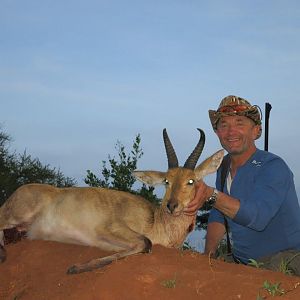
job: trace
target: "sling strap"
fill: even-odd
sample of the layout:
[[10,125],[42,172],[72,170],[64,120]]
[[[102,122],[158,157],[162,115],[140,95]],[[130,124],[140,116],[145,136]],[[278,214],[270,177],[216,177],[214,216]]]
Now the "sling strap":
[[[223,159],[223,160],[220,167],[221,169],[221,192],[225,191],[224,190],[225,183],[226,179],[226,176],[228,172],[230,164],[230,156],[227,154]],[[229,227],[228,222],[225,216],[224,217],[224,223],[226,234],[226,238],[227,254],[231,254],[232,253],[232,249],[229,234]]]

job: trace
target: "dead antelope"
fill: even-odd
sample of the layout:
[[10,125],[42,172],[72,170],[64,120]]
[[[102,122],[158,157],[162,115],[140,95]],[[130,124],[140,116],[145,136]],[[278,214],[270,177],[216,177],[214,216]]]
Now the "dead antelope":
[[[203,149],[205,141],[205,136],[203,131],[199,129],[201,136],[197,145],[185,163],[183,167],[179,167],[177,157],[166,131],[164,128],[163,135],[168,161],[168,172],[146,171],[135,171],[134,175],[143,182],[152,185],[165,184],[166,190],[161,206],[155,207],[148,201],[138,196],[128,193],[109,189],[86,187],[56,188],[52,186],[41,184],[31,184],[25,185],[16,190],[0,209],[0,230],[19,226],[26,229],[29,238],[47,240],[93,246],[116,253],[106,257],[94,259],[87,263],[74,265],[67,270],[69,274],[78,273],[102,267],[117,259],[141,252],[149,252],[153,244],[158,244],[168,247],[180,247],[188,234],[194,227],[195,217],[183,215],[183,210],[193,198],[195,193],[194,183],[206,175],[216,171],[223,159],[223,149],[217,152],[195,168],[198,159]],[[4,258],[4,248],[0,249],[0,257]]]

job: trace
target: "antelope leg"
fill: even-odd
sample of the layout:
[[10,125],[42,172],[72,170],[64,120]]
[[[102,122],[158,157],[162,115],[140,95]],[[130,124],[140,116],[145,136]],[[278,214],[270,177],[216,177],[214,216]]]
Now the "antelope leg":
[[[147,253],[151,251],[152,245],[151,241],[147,238],[143,236],[139,236],[135,241],[127,242],[127,249],[105,257],[94,259],[86,263],[82,264],[76,264],[72,266],[67,270],[67,274],[76,274],[96,269],[101,268],[109,264],[118,259],[131,255],[139,253]],[[124,244],[124,240],[120,241],[116,241],[114,238],[114,243],[118,243],[122,242]]]

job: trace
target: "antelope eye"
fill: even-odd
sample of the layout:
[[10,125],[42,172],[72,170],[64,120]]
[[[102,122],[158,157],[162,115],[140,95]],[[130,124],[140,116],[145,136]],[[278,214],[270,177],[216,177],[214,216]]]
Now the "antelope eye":
[[170,182],[166,179],[165,178],[164,182],[167,186],[169,183]]
[[194,180],[192,179],[191,178],[188,182],[189,186],[190,185],[194,184]]

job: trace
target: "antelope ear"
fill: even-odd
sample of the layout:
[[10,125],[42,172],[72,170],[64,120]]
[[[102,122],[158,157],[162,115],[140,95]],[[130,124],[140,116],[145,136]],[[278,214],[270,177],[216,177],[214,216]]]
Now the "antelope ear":
[[144,183],[152,186],[156,185],[161,184],[163,183],[166,177],[166,172],[152,171],[134,171],[133,174],[135,177],[135,178]]
[[207,175],[216,172],[219,167],[220,166],[224,156],[224,151],[223,149],[218,151],[217,152],[208,158],[195,168],[196,179],[199,180],[206,176]]

